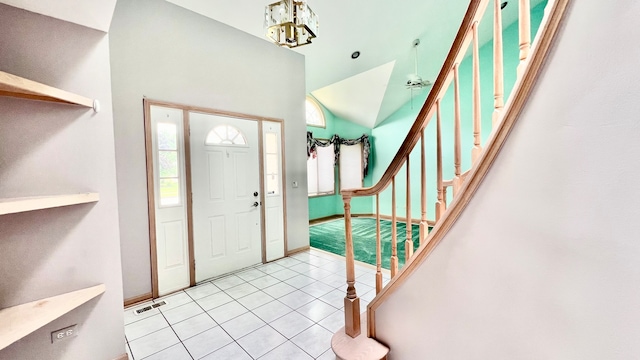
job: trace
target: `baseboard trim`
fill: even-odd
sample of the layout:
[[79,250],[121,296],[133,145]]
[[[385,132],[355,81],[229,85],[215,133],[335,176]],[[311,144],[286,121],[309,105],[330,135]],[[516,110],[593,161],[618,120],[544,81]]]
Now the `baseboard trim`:
[[[126,299],[124,301],[124,306],[125,308],[145,301],[152,300],[152,294],[150,291],[149,293],[143,294],[132,298]],[[118,360],[120,359],[115,359]]]
[[335,214],[337,215],[332,215],[315,219],[310,219],[309,221],[309,225],[314,225],[325,222],[340,219],[344,217],[344,216],[340,214]]
[[[374,214],[351,214],[352,218],[374,218],[377,216]],[[342,218],[345,216],[341,216]]]
[[286,256],[290,256],[301,252],[306,251],[310,249],[310,246],[308,245],[303,247],[302,247],[288,251],[287,250]]

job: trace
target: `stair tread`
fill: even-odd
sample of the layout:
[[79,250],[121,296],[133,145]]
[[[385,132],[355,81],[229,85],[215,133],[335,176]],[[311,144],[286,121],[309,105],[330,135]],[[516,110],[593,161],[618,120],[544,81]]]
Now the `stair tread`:
[[[332,349],[339,359],[350,360],[379,360],[384,358],[389,352],[389,348],[375,340],[366,336],[366,331],[355,338],[352,338],[345,333],[344,326],[333,335],[331,342]],[[361,329],[366,329],[366,313],[361,314]]]

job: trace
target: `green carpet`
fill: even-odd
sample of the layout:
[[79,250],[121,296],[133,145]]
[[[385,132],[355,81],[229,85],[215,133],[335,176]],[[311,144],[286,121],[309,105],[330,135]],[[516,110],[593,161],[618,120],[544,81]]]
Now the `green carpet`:
[[[340,219],[310,226],[310,246],[319,249],[343,256],[345,255],[345,236],[344,219]],[[352,218],[352,230],[354,246],[355,259],[372,265],[376,265],[376,220],[371,218]],[[391,221],[381,219],[382,264],[382,268],[390,269],[391,246]],[[397,251],[399,268],[403,267],[405,260],[405,251],[406,229],[405,223],[396,223],[397,231]],[[412,237],[414,244],[414,251],[419,247],[419,225],[412,224]]]

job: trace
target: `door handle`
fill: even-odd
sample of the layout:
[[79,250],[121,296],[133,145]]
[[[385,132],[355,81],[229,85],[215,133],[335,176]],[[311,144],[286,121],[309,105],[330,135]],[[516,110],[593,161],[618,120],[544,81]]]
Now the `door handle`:
[[258,202],[254,202],[252,206],[254,207],[258,207],[259,205],[259,203]]

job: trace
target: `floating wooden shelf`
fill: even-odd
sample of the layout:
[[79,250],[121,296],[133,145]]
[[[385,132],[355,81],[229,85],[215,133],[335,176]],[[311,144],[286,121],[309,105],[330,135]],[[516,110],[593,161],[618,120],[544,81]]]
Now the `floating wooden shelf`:
[[93,287],[87,288],[72,292],[31,302],[0,310],[0,350],[1,350],[58,318],[101,294],[105,292],[105,285],[101,284]]
[[29,99],[78,105],[91,108],[97,111],[94,100],[30,80],[26,79],[4,72],[0,71],[0,96],[6,96]]
[[14,198],[0,199],[0,215],[10,214],[37,210],[93,202],[97,202],[99,199],[99,193],[83,193],[81,194],[74,194],[51,196],[30,197],[20,198]]

